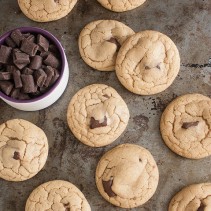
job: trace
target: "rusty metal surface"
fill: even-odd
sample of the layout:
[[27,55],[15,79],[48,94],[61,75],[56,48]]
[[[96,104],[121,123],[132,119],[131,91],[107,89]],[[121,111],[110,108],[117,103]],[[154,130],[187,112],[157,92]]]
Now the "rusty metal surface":
[[[43,129],[48,136],[50,148],[49,156],[44,169],[35,177],[25,182],[15,183],[0,180],[0,211],[23,211],[26,200],[32,190],[40,184],[50,180],[63,179],[72,182],[82,190],[91,205],[92,210],[106,211],[119,210],[104,200],[97,191],[94,178],[96,165],[99,159],[104,153],[118,144],[127,143],[133,143],[141,145],[151,151],[159,167],[160,177],[159,185],[156,193],[151,200],[141,207],[132,210],[149,211],[165,211],[172,196],[183,187],[190,184],[211,181],[210,157],[199,161],[185,159],[176,155],[167,148],[161,138],[159,130],[159,122],[162,111],[171,100],[177,96],[187,93],[200,93],[211,97],[211,68],[208,62],[211,55],[211,0],[149,0],[142,6],[135,10],[120,14],[109,11],[100,6],[96,0],[79,0],[75,8],[66,18],[50,23],[36,23],[26,18],[19,9],[16,0],[0,0],[0,34],[19,26],[37,26],[48,30],[58,37],[65,49],[70,67],[70,78],[68,86],[61,99],[52,106],[44,110],[36,112],[24,112],[15,110],[0,100],[0,124],[7,120],[14,118],[22,118],[34,123]],[[179,75],[172,86],[167,90],[154,96],[144,97],[132,94],[120,85],[114,72],[104,73],[92,70],[80,58],[77,41],[80,30],[89,22],[98,19],[114,19],[124,22],[136,31],[151,29],[160,31],[171,37],[178,47],[181,55],[181,69]],[[105,83],[115,88],[125,100],[129,107],[131,116],[128,127],[122,136],[114,143],[106,147],[96,149],[85,146],[76,140],[68,128],[66,120],[66,112],[68,103],[72,96],[81,88],[92,83]]]

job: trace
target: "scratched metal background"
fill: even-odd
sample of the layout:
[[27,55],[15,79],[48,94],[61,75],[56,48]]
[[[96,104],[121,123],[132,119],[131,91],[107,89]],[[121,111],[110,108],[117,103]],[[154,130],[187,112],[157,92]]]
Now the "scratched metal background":
[[[7,120],[14,118],[23,118],[36,124],[45,131],[49,139],[50,151],[48,159],[44,169],[36,176],[28,181],[17,183],[8,182],[0,179],[0,211],[23,211],[27,197],[34,188],[47,181],[57,179],[69,180],[81,189],[91,205],[93,211],[105,211],[120,210],[105,201],[99,194],[96,187],[94,178],[96,166],[99,159],[104,153],[118,144],[127,143],[133,143],[141,145],[150,150],[158,164],[160,175],[159,185],[156,193],[150,201],[141,207],[131,210],[144,211],[166,211],[171,197],[183,187],[190,184],[211,181],[211,157],[197,161],[186,159],[178,156],[169,150],[162,141],[159,130],[159,120],[162,112],[168,103],[177,96],[184,94],[197,92],[211,97],[211,68],[209,62],[211,55],[211,0],[149,0],[142,6],[135,10],[120,14],[109,11],[100,6],[96,0],[79,0],[73,11],[66,18],[50,23],[37,23],[30,20],[21,13],[16,0],[0,0],[0,34],[19,26],[37,26],[48,30],[58,37],[65,48],[70,68],[70,77],[68,87],[59,101],[52,106],[44,110],[36,112],[22,112],[12,108],[0,100],[0,124]],[[124,22],[136,31],[151,29],[160,31],[171,37],[178,47],[181,55],[181,69],[179,75],[172,86],[167,90],[154,96],[144,97],[130,93],[120,85],[114,72],[103,73],[93,70],[84,63],[80,57],[77,42],[79,33],[86,24],[97,19],[114,19]],[[72,96],[81,88],[92,83],[104,83],[112,86],[119,92],[129,106],[131,117],[127,128],[123,135],[115,142],[107,147],[96,149],[88,147],[77,141],[67,127],[66,112],[68,103]]]

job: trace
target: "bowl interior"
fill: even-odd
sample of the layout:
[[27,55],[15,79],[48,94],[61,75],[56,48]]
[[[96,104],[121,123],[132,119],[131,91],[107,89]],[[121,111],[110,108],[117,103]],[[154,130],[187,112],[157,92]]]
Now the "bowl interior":
[[0,45],[4,44],[7,37],[10,36],[11,32],[17,29],[18,29],[23,33],[41,34],[42,35],[47,38],[50,42],[56,46],[58,50],[60,55],[61,63],[60,75],[56,82],[54,83],[48,91],[40,96],[34,98],[29,100],[18,100],[10,97],[6,95],[1,91],[0,92],[0,97],[1,97],[9,101],[16,103],[29,103],[41,100],[42,99],[49,95],[52,91],[53,92],[60,82],[63,74],[64,74],[65,62],[65,55],[64,50],[62,46],[56,37],[49,32],[43,29],[35,27],[18,27],[20,28],[16,28],[8,32],[7,32],[0,37]]

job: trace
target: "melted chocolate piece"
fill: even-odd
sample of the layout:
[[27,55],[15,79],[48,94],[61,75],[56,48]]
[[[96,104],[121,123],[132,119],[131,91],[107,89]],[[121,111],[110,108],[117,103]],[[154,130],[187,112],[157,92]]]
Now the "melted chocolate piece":
[[107,126],[107,118],[108,117],[104,116],[104,120],[101,124],[99,120],[95,120],[94,117],[91,117],[90,124],[90,128],[93,129],[101,127]]
[[13,158],[16,160],[20,160],[20,153],[15,151],[14,154]]
[[115,44],[117,48],[116,51],[117,53],[121,47],[121,45],[115,37],[111,37],[108,41],[107,39],[108,42]]
[[196,126],[199,124],[199,121],[195,121],[197,122],[184,122],[182,126],[183,129],[187,129],[191,127]]
[[70,207],[69,206],[70,204],[68,202],[67,204],[63,204],[65,208],[65,211],[70,211]]
[[110,97],[106,94],[104,95],[102,96],[109,99]]
[[107,193],[109,197],[113,197],[117,196],[112,190],[111,188],[113,183],[113,179],[112,178],[108,181],[104,181],[102,180],[103,187],[105,192]]
[[152,69],[148,66],[145,66],[146,71],[147,70]]
[[196,210],[199,211],[204,211],[206,206],[201,202],[200,207]]

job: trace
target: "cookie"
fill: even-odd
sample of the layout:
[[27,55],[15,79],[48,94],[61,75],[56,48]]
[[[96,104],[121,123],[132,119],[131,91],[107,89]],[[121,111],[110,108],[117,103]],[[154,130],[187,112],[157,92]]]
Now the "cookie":
[[169,104],[162,115],[160,123],[160,128],[163,139],[167,146],[173,151],[181,156],[188,158],[194,159],[198,159],[206,157],[211,155],[211,99],[207,97],[200,94],[188,94],[179,97]]
[[111,87],[103,84],[93,84],[82,89],[77,92],[71,100],[69,104],[67,114],[67,118],[68,124],[75,137],[83,143],[89,146],[96,147],[106,146],[116,140],[122,133],[125,129],[128,123],[129,117],[129,111],[126,104],[119,94]]
[[184,188],[172,198],[171,202],[170,202],[168,211],[207,211],[211,210],[211,183],[204,183],[200,184],[194,184]]
[[48,154],[48,141],[46,136],[44,132],[39,128],[35,125],[25,120],[21,119],[14,119],[6,122],[0,125],[0,178],[10,181],[23,181],[31,178],[34,176],[42,169],[46,162]]
[[77,187],[70,183],[66,181],[59,180],[55,180],[55,181],[46,182],[35,189],[30,195],[26,203],[25,210],[26,211],[44,211],[48,210],[55,211],[91,211],[90,205],[89,204],[83,194]]
[[66,16],[72,10],[75,5],[77,1],[78,0],[41,0],[43,1],[37,0],[18,0],[18,3],[21,10],[28,18],[37,22],[45,22],[54,21],[62,18]]
[[134,31],[123,23],[113,20],[100,20],[89,23],[81,32],[79,38],[79,48],[81,56],[86,63],[93,68],[102,71],[113,71],[115,68],[116,59],[117,53],[122,45],[128,37],[134,34]]
[[124,144],[116,147],[104,154],[100,160],[97,166],[96,173],[96,181],[97,187],[100,193],[106,200],[114,205],[124,208],[132,208],[137,207],[145,203],[152,197],[156,190],[158,184],[159,176],[158,168],[154,159],[148,150],[140,146],[131,144]]
[[120,81],[125,88],[132,92],[136,94],[143,95],[150,95],[158,93],[163,91],[171,85],[178,74],[180,67],[180,58],[178,50],[176,46],[170,38],[163,34],[159,32],[153,31],[144,31],[136,34],[130,37],[124,44],[120,50],[117,57],[116,64],[116,73]]
[[142,5],[146,0],[117,0],[119,1],[115,0],[97,0],[102,6],[112,11],[117,12],[123,12],[131,10],[136,8]]

